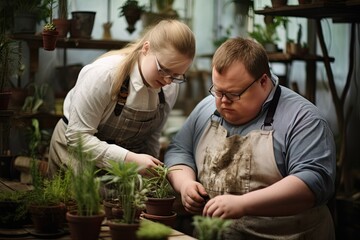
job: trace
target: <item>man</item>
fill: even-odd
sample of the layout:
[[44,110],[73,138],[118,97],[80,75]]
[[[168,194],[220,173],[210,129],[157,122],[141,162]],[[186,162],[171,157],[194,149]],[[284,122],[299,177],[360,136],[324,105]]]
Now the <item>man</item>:
[[335,239],[332,218],[326,203],[334,195],[335,165],[336,167],[335,146],[332,133],[326,121],[314,105],[293,91],[279,85],[276,77],[271,75],[267,55],[262,46],[250,39],[236,38],[224,42],[214,54],[212,66],[212,85],[210,89],[211,96],[206,97],[192,112],[182,128],[173,139],[165,156],[165,165],[182,171],[172,171],[169,178],[175,190],[180,193],[182,202],[186,210],[195,214],[201,213],[205,216],[236,219],[224,235],[224,239]]

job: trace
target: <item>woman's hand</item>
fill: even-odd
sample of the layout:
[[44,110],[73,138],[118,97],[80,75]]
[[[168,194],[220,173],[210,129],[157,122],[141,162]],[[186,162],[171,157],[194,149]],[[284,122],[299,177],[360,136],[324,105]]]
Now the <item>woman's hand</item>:
[[142,169],[140,172],[140,174],[145,174],[146,176],[147,170],[145,169],[149,169],[163,164],[161,161],[156,158],[151,156],[152,155],[144,154],[137,154],[129,151],[127,155],[126,154],[125,162],[134,162],[138,164]]

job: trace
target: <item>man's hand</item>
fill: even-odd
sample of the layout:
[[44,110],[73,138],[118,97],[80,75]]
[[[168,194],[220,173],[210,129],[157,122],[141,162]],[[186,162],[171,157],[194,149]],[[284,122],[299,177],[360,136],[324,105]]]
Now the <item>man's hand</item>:
[[201,213],[208,198],[208,196],[204,188],[199,182],[191,180],[184,183],[183,184],[181,188],[181,195],[182,203],[186,211],[191,212],[189,213],[197,214]]
[[239,218],[243,216],[242,204],[240,203],[241,197],[242,196],[230,195],[219,195],[209,200],[206,204],[203,211],[203,215],[206,216],[213,217],[217,217],[225,219],[232,219]]

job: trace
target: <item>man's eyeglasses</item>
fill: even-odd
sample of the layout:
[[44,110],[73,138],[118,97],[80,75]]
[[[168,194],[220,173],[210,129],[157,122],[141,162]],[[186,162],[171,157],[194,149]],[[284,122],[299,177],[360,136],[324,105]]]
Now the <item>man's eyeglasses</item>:
[[214,85],[211,85],[210,90],[209,88],[209,93],[213,96],[217,98],[222,99],[225,95],[227,99],[231,101],[235,101],[240,100],[241,95],[243,95],[256,81],[260,80],[263,76],[263,74],[261,77],[256,79],[250,84],[241,92],[239,93],[235,93],[223,92],[217,91],[214,89]]
[[169,74],[168,72],[161,68],[161,67],[156,56],[155,57],[155,58],[157,69],[159,73],[162,77],[172,79],[170,80],[174,83],[178,83],[179,84],[187,81],[185,74],[183,74],[177,75],[179,74],[173,75]]

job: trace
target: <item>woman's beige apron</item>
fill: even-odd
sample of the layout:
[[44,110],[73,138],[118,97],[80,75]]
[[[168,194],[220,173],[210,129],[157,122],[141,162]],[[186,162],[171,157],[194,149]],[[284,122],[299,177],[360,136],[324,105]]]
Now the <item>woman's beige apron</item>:
[[[162,88],[159,94],[159,103],[156,109],[148,111],[132,109],[125,104],[128,93],[127,90],[129,82],[128,78],[123,84],[119,96],[119,100],[115,107],[113,112],[104,124],[100,125],[96,137],[111,144],[116,144],[133,152],[138,153],[146,153],[156,157],[157,152],[156,148],[150,151],[145,144],[146,139],[155,131],[157,130],[163,119],[165,114],[165,97]],[[56,144],[49,153],[50,157],[49,168],[49,175],[51,176],[60,169],[70,165],[73,166],[69,159],[68,149],[66,144],[65,133],[67,125],[67,118],[61,119],[54,130],[52,144]]]
[[[259,189],[267,187],[283,178],[278,169],[273,152],[272,121],[276,108],[278,99],[281,91],[277,90],[268,111],[262,130],[254,130],[244,136],[236,135],[227,138],[227,131],[220,123],[220,117],[216,120],[216,116],[212,117],[211,121],[200,139],[196,154],[196,163],[198,167],[198,178],[205,188],[211,198],[221,194],[230,194],[241,195]],[[224,233],[224,239],[238,240],[247,239],[310,239],[323,240],[335,239],[332,219],[327,206],[320,206],[294,216],[280,217],[269,217],[245,216],[234,221],[230,228]],[[214,115],[219,115],[216,111]]]

